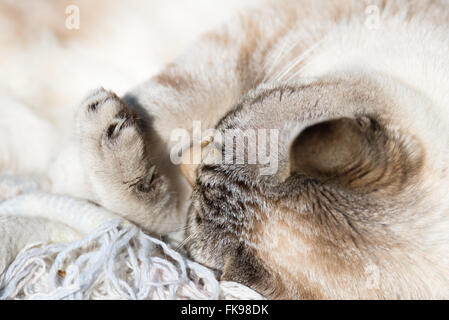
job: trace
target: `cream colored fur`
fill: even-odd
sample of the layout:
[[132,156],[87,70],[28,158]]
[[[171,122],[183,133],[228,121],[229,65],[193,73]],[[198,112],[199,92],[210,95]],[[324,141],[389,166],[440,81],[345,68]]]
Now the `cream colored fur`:
[[[427,13],[418,6],[409,18],[402,14],[401,6],[407,7],[407,1],[397,1],[399,9],[387,7],[375,29],[361,27],[367,17],[359,13],[371,3],[353,5],[358,14],[352,19],[333,25],[326,1],[317,6],[311,1],[304,1],[304,7],[297,8],[299,19],[290,26],[289,31],[270,43],[263,38],[252,44],[251,39],[262,34],[268,38],[281,28],[289,11],[281,9],[279,19],[273,19],[274,9],[267,7],[250,14],[247,21],[244,17],[233,20],[224,28],[201,39],[156,77],[136,87],[131,93],[154,119],[152,127],[162,141],[143,149],[146,139],[134,128],[128,128],[120,138],[127,142],[105,148],[99,132],[104,132],[114,120],[118,110],[127,109],[119,99],[105,101],[105,97],[112,97],[112,93],[97,90],[79,107],[77,125],[80,138],[80,166],[85,172],[84,186],[73,188],[79,191],[63,191],[84,194],[78,190],[87,187],[84,195],[142,225],[150,231],[163,233],[182,225],[187,205],[188,187],[168,165],[161,164],[173,144],[170,138],[172,130],[179,127],[191,130],[192,121],[198,119],[203,121],[204,128],[212,127],[248,90],[274,86],[280,83],[312,82],[325,76],[333,75],[343,78],[368,78],[375,80],[381,91],[393,97],[395,109],[384,109],[392,120],[392,129],[399,120],[401,128],[416,136],[424,147],[426,160],[419,186],[412,185],[410,189],[419,188],[426,196],[426,201],[418,206],[406,208],[415,219],[394,224],[393,231],[400,235],[408,234],[403,251],[394,253],[397,259],[390,264],[385,260],[377,264],[383,277],[381,283],[383,293],[371,293],[366,283],[353,282],[351,288],[342,288],[338,278],[334,278],[311,266],[308,279],[323,286],[322,297],[345,298],[358,297],[440,298],[449,296],[449,185],[447,181],[449,115],[447,111],[449,100],[449,67],[445,59],[449,48],[448,7],[438,7]],[[137,55],[140,59],[131,60],[128,53],[133,50],[126,30],[124,36],[107,42],[107,57],[130,74],[131,81],[122,82],[119,71],[103,83],[118,89],[119,93],[142,80],[152,70],[144,55],[155,46],[148,46]],[[150,158],[158,166],[164,181],[162,202],[146,202],[128,193],[120,183],[134,178],[131,173],[142,178],[149,170],[145,161]],[[270,258],[274,266],[285,267],[288,274],[295,274],[298,265],[286,265],[284,257],[273,254]],[[90,65],[76,69],[78,76],[91,77],[90,67],[94,67],[93,78],[104,80],[92,59]],[[47,114],[58,126],[73,121],[67,116],[62,120],[60,111],[52,110]],[[54,71],[60,77],[56,84],[71,80],[66,69]],[[35,90],[38,92],[21,96],[24,101],[30,103],[45,90]],[[277,238],[277,225],[267,225],[267,237]],[[21,65],[20,55],[13,55],[6,68]],[[100,102],[96,114],[86,114],[92,101]],[[32,68],[27,74],[45,75],[47,68]],[[397,278],[410,278],[408,285],[395,286]],[[159,213],[169,211],[166,216],[147,216],[148,209]],[[70,93],[78,96],[85,83],[79,80],[80,90],[74,90]],[[347,3],[335,1],[335,7],[346,7]],[[324,110],[323,117],[335,115],[332,111]],[[3,81],[3,88],[18,81]],[[11,87],[7,92],[21,92],[17,87]],[[129,167],[123,172],[119,170],[123,162]],[[140,24],[137,28],[144,38],[144,30]],[[28,169],[34,166],[24,163],[22,167]],[[322,21],[314,29],[313,21]],[[68,63],[68,69],[74,72],[75,68]],[[298,237],[296,247],[303,246]],[[353,110],[366,111],[362,106]],[[314,249],[305,245],[305,251]],[[263,79],[258,79],[259,69]]]

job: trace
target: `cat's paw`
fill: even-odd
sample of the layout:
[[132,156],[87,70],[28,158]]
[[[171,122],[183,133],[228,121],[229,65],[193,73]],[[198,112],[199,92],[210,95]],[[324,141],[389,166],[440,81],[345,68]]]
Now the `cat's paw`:
[[96,140],[102,146],[112,149],[119,147],[121,143],[125,143],[129,147],[136,144],[143,149],[142,131],[144,123],[137,114],[133,111],[113,92],[101,88],[93,92],[87,96],[82,103],[78,116],[78,129],[80,134]]
[[80,158],[87,179],[90,196],[92,200],[117,213],[147,230],[159,233],[171,231],[182,224],[184,218],[178,212],[178,198],[179,191],[173,174],[174,165],[166,162],[167,156],[160,150],[164,150],[163,145],[158,148],[149,126],[139,113],[131,108],[120,98],[115,93],[101,89],[97,89],[85,98],[78,111],[76,120],[81,153]]
[[[137,113],[132,110],[113,92],[102,89],[99,89],[94,91],[84,99],[78,112],[77,121],[77,125],[81,143],[84,150],[90,153],[93,158],[91,162],[101,162],[102,169],[119,170],[116,172],[121,174],[123,180],[133,179],[140,174],[144,174],[145,168],[145,156],[144,123]],[[90,165],[97,166],[93,163]]]

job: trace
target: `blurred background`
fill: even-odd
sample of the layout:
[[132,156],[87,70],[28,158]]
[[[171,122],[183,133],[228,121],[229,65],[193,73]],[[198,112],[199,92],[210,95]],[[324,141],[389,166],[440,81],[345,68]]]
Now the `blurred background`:
[[69,0],[0,0],[0,171],[10,171],[16,173],[45,172],[57,152],[70,138],[73,128],[73,115],[78,103],[90,89],[101,86],[121,94],[152,76],[202,32],[217,26],[239,11],[255,5],[259,0]]

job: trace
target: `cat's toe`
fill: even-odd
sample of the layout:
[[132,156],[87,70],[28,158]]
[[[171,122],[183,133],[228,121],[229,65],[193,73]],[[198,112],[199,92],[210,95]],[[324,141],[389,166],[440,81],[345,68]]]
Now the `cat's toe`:
[[128,108],[128,106],[113,92],[102,88],[92,91],[83,101],[77,115],[77,124],[79,135],[105,139],[111,141],[115,139],[119,136],[120,132],[129,127],[135,127],[137,130],[140,125],[138,115]]
[[99,88],[89,93],[86,98],[83,99],[81,106],[78,112],[78,118],[85,118],[79,121],[85,121],[89,119],[95,120],[95,122],[103,120],[105,121],[110,120],[119,112],[126,107],[122,101],[114,92]]
[[113,95],[113,94],[109,92],[102,88],[100,88],[90,93],[83,103],[86,107],[86,111],[89,112],[96,112],[100,104],[101,104]]
[[144,160],[145,150],[145,143],[142,130],[143,123],[138,117],[138,116],[129,112],[119,112],[114,118],[105,128],[101,137],[101,145],[103,153],[114,159],[120,159],[122,163],[122,166],[130,166],[128,167],[140,166]]
[[108,102],[115,101],[120,99],[114,92],[106,90],[103,88],[98,88],[91,91],[87,95],[83,100],[81,104],[83,109],[88,113],[94,113],[99,110],[101,106]]
[[117,139],[120,135],[122,133],[127,129],[129,129],[137,131],[136,134],[140,133],[141,128],[143,124],[139,116],[133,112],[126,108],[127,109],[123,109],[116,114],[114,118],[107,127],[104,133],[104,138],[110,141]]

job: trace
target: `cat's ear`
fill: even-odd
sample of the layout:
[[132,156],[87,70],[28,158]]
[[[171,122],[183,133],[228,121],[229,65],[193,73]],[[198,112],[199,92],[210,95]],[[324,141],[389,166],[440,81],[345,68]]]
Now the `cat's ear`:
[[324,182],[332,181],[346,185],[363,185],[363,180],[375,178],[382,169],[382,155],[386,155],[382,149],[385,145],[376,123],[367,116],[355,118],[340,118],[318,123],[304,129],[292,142],[290,148],[288,169],[285,178],[295,174],[299,174],[315,178]]

